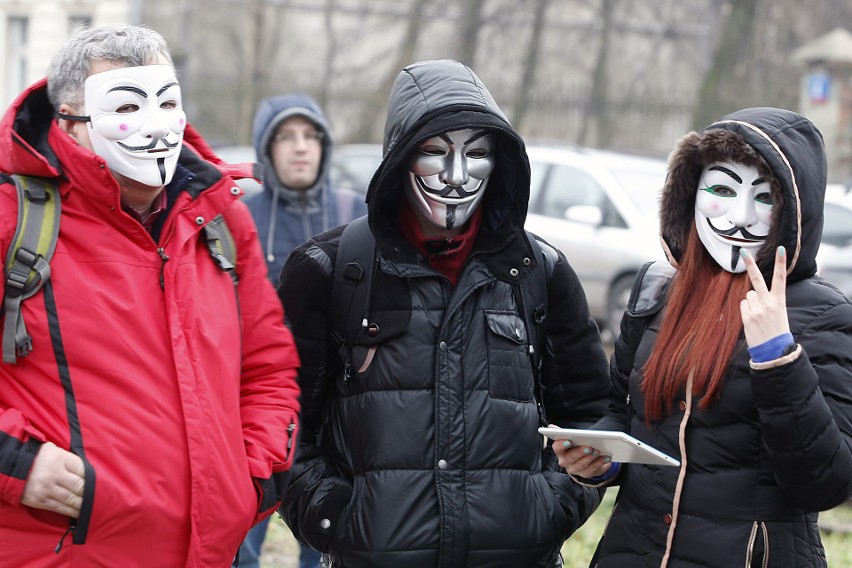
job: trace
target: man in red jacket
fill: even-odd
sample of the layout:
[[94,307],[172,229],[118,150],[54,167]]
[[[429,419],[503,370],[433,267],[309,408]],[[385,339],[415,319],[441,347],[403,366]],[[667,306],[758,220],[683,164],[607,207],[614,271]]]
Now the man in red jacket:
[[[48,284],[20,308],[32,341],[32,353],[0,366],[0,566],[194,566],[229,566],[248,527],[273,513],[285,487],[298,429],[297,353],[266,271],[252,217],[239,199],[242,193],[186,119],[171,57],[162,36],[143,27],[124,26],[81,30],[56,55],[44,79],[21,94],[0,122],[0,171],[43,178],[58,186],[62,205],[59,235]],[[203,226],[221,214],[234,238],[237,283],[213,261],[204,241]],[[15,230],[17,195],[10,177],[0,176],[0,250],[8,250]]]

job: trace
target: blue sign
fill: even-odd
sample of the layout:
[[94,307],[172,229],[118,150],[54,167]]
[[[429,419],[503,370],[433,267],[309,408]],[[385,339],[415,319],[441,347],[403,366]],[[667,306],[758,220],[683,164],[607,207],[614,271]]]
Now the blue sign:
[[828,101],[830,92],[831,82],[831,76],[825,72],[815,72],[807,76],[807,93],[811,103],[824,103]]

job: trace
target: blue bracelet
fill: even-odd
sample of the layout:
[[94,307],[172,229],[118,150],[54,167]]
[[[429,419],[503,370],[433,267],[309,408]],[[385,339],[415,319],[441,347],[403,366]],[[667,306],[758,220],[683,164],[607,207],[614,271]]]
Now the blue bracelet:
[[761,363],[774,360],[780,358],[791,344],[795,344],[791,332],[786,332],[763,343],[748,349],[752,362]]
[[588,479],[594,483],[598,483],[610,480],[617,475],[620,469],[620,462],[611,462],[611,466],[604,474]]

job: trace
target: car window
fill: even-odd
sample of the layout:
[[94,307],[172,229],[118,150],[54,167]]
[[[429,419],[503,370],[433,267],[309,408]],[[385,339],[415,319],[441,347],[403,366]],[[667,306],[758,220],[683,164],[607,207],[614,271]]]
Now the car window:
[[824,212],[825,212],[822,238],[822,242],[837,246],[844,246],[852,240],[852,210],[834,203],[826,202]]
[[624,227],[625,223],[596,179],[586,171],[568,165],[556,165],[552,166],[538,201],[538,209],[541,214],[557,218],[565,218],[565,213],[568,208],[576,206],[594,206],[600,209],[602,216],[602,225]]
[[544,193],[541,199],[542,213],[554,217],[563,217],[567,208],[577,205],[589,205],[600,206],[603,196],[603,191],[593,177],[584,171],[569,166],[557,165],[552,168]]
[[549,170],[548,163],[532,161],[530,163],[531,172],[530,183],[530,191],[529,202],[531,210],[538,212],[537,202]]

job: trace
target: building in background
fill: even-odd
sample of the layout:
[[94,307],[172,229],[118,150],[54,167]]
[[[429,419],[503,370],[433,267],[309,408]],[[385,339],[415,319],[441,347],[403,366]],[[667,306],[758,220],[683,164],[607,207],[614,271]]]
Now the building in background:
[[831,181],[844,184],[848,189],[852,184],[852,32],[843,28],[837,28],[803,45],[792,54],[792,60],[803,67],[800,91],[800,111],[815,123],[825,138],[827,158]]
[[127,23],[138,23],[143,1],[138,0],[0,0],[0,107],[6,108],[23,89],[45,75],[49,61],[76,25],[103,25]]

